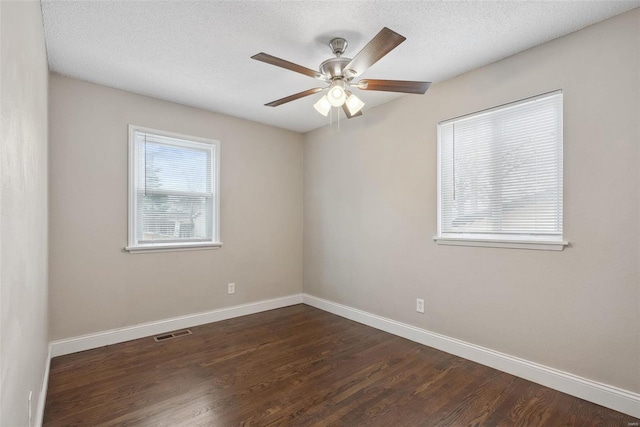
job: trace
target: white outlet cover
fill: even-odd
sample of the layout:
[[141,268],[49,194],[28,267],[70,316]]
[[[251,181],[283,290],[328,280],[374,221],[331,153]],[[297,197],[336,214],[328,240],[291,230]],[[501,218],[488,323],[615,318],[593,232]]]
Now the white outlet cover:
[[425,311],[424,304],[424,300],[422,299],[417,299],[416,302],[416,311],[420,313],[424,313]]
[[235,292],[235,283],[229,283],[228,286],[228,294],[234,294]]

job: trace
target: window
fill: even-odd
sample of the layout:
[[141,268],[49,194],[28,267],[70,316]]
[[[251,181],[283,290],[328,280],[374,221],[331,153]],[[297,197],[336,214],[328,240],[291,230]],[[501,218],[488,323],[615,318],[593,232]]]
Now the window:
[[438,123],[438,234],[435,238],[437,243],[444,244],[562,250],[567,243],[563,241],[563,96],[561,90]]
[[151,251],[173,249],[220,248],[219,235],[219,168],[220,142],[134,126],[129,126],[129,241],[126,249],[130,251]]

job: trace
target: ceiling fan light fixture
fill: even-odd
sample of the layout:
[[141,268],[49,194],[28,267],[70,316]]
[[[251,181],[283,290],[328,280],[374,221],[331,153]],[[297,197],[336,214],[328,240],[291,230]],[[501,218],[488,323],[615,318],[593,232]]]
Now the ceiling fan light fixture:
[[332,106],[329,101],[326,95],[323,95],[314,105],[314,107],[318,112],[324,116],[327,116]]
[[327,97],[328,101],[332,106],[337,107],[341,107],[345,103],[347,96],[344,88],[345,84],[342,80],[335,80],[331,85],[328,92]]
[[346,100],[345,103],[346,106],[352,116],[356,114],[364,107],[365,103],[352,93],[348,92],[349,95]]

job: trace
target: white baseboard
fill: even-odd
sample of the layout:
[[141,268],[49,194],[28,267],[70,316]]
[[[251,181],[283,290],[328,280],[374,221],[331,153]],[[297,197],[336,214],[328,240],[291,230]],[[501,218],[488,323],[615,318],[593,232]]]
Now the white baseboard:
[[183,316],[116,329],[51,342],[51,357],[59,356],[109,345],[191,327],[256,313],[302,303],[302,293],[266,300]]
[[52,356],[52,346],[49,344],[47,357],[45,363],[44,375],[40,392],[38,399],[37,410],[34,427],[40,427],[42,426],[48,386],[50,367],[50,363]]
[[528,380],[562,392],[635,417],[640,418],[640,394],[625,390],[532,362],[426,330],[307,294],[303,294],[303,303],[366,325],[446,352]]

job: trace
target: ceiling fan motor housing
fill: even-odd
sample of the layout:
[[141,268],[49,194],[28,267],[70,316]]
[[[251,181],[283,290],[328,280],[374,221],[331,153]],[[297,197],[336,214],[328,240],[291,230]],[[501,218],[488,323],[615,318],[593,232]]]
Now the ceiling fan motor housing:
[[345,67],[351,62],[351,58],[343,58],[342,56],[348,45],[347,39],[342,38],[334,38],[329,42],[329,46],[334,54],[336,55],[336,58],[330,58],[322,63],[319,68],[320,72],[333,80],[337,78],[343,78],[347,80],[344,71]]
[[331,58],[321,63],[320,68],[320,72],[324,74],[331,79],[339,77],[344,77],[343,71],[346,66],[351,62],[351,58],[339,57]]

